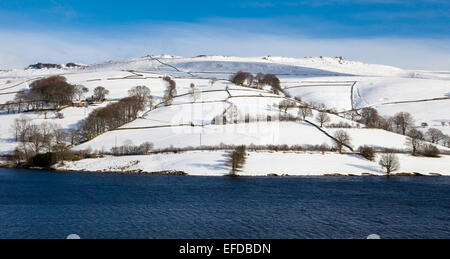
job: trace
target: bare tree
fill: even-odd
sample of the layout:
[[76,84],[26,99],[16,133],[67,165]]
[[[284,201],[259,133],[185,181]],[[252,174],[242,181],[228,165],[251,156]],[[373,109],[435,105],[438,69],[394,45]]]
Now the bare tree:
[[388,131],[393,131],[393,118],[388,116],[383,116],[385,117],[379,116],[378,119],[378,125],[375,127]]
[[[42,137],[42,147],[46,149],[47,152],[52,152],[52,146],[54,137],[53,132],[53,124],[46,122],[43,123],[39,125],[38,126],[38,127]],[[41,151],[36,151],[39,152]]]
[[68,139],[71,145],[76,145],[80,143],[81,143],[82,139],[82,133],[80,129],[78,128],[72,128],[74,129],[70,129],[68,133]]
[[299,108],[298,115],[299,117],[300,115],[303,120],[306,120],[307,117],[309,117],[313,116],[312,109],[307,106],[300,106]]
[[431,143],[436,144],[443,139],[444,139],[445,135],[443,132],[438,129],[435,128],[431,128],[427,130],[426,135],[428,138]]
[[65,143],[67,140],[69,135],[60,125],[56,124],[52,124],[51,127],[52,133],[54,140],[55,143],[58,144]]
[[142,153],[143,154],[147,154],[152,150],[154,145],[152,144],[154,143],[149,142],[146,142],[142,143],[139,147],[139,148]]
[[319,124],[320,122],[320,127],[323,127],[323,124],[331,121],[331,120],[328,114],[324,112],[320,112],[316,117],[316,120]]
[[20,118],[16,118],[12,127],[15,137],[16,141],[25,142],[26,142],[29,135],[29,127],[31,123],[31,119],[25,116],[21,116]]
[[376,109],[369,107],[365,108],[364,107],[361,111],[361,118],[360,122],[366,125],[366,127],[370,128],[374,128],[378,127],[380,115],[379,117],[378,112]]
[[389,176],[391,172],[399,169],[400,165],[398,158],[395,154],[391,153],[386,153],[382,155],[379,161],[379,165],[386,170],[387,177],[388,176]]
[[348,133],[343,130],[339,130],[334,133],[334,140],[335,146],[339,152],[340,153],[342,153],[342,150],[344,145],[349,146],[351,145],[350,140],[351,142],[351,138],[348,134]]
[[356,110],[351,110],[349,111],[348,111],[344,113],[344,117],[347,119],[349,119],[353,121],[356,121],[360,116],[357,112]]
[[104,101],[106,97],[109,93],[109,90],[108,90],[101,86],[99,86],[95,88],[94,91],[93,99],[97,101]]
[[424,136],[422,132],[418,130],[414,129],[412,129],[408,132],[407,136],[410,137],[407,139],[406,144],[411,147],[411,153],[414,157],[417,153],[424,140]]
[[282,111],[283,109],[286,114],[287,112],[287,110],[293,108],[295,108],[297,106],[295,102],[288,100],[284,100],[279,103],[279,107]]
[[235,149],[235,150],[227,154],[227,159],[225,163],[226,165],[230,167],[230,174],[231,176],[235,176],[237,172],[240,172],[245,164],[246,158],[246,150],[245,146],[240,146],[236,148]]
[[34,153],[39,153],[41,149],[44,144],[44,138],[41,131],[40,127],[37,125],[30,125],[29,130],[29,141],[31,148],[32,149]]
[[393,122],[396,127],[397,131],[398,132],[404,135],[406,135],[407,130],[413,125],[414,121],[411,115],[407,112],[398,112],[393,118]]
[[76,95],[78,100],[81,101],[82,99],[85,95],[85,94],[89,92],[89,89],[87,87],[80,85],[76,85],[74,90],[75,94]]

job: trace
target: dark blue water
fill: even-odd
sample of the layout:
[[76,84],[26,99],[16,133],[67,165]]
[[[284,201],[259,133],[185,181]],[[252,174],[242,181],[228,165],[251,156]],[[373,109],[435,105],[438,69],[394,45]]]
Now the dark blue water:
[[364,238],[371,234],[377,234],[384,238],[450,238],[450,177],[430,177],[366,178],[243,178],[131,175],[84,173],[59,173],[40,171],[25,171],[0,169],[0,238],[64,238],[73,232],[84,238]]

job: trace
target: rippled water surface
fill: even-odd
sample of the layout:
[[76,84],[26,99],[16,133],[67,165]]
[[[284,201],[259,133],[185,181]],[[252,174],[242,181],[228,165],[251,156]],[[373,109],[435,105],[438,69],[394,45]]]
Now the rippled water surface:
[[64,238],[70,234],[77,234],[83,238],[364,238],[371,234],[377,234],[384,238],[450,238],[450,177],[396,177],[388,179],[379,177],[317,178],[249,178],[203,177],[104,174],[88,173],[60,173],[41,171],[28,171],[0,169],[0,238]]

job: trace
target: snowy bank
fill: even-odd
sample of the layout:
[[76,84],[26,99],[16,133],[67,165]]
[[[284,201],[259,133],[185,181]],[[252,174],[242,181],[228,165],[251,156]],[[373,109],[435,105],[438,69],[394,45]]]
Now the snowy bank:
[[[369,161],[358,155],[329,153],[324,154],[312,152],[266,152],[248,152],[245,166],[239,175],[246,176],[266,176],[270,175],[309,176],[336,175],[385,175],[376,162]],[[127,156],[119,157],[107,156],[103,158],[89,159],[73,162],[67,162],[63,165],[58,165],[54,168],[58,170],[104,172],[137,172],[148,173],[168,171],[184,172],[189,175],[206,176],[223,176],[229,174],[229,169],[224,165],[226,152],[196,151],[174,154],[160,154],[141,156]],[[437,174],[450,176],[450,156],[443,156],[439,158],[412,157],[408,155],[399,154],[399,158],[401,166],[397,172],[408,173],[419,173],[425,175]]]

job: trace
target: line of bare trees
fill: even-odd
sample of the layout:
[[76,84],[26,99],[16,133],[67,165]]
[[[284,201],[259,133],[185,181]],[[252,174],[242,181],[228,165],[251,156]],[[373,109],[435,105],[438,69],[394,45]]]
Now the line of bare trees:
[[146,108],[149,104],[151,105],[153,99],[150,90],[144,86],[138,86],[133,88],[129,92],[130,96],[123,98],[116,102],[108,104],[107,107],[99,108],[90,113],[88,117],[82,121],[78,134],[81,134],[81,141],[87,141],[107,131],[115,129],[138,118],[138,113]]
[[163,102],[165,102],[167,106],[168,105],[172,102],[174,97],[177,95],[176,84],[176,83],[173,79],[168,76],[167,76],[162,79],[168,83],[168,85],[165,91],[164,90]]
[[132,141],[131,140],[127,140],[120,146],[111,148],[111,153],[115,156],[119,156],[140,155],[144,155],[148,154],[153,147],[153,143],[149,142],[145,142],[139,145],[140,146],[133,145]]
[[359,117],[359,122],[365,124],[367,128],[376,128],[383,129],[389,131],[398,133],[404,135],[406,135],[408,131],[414,126],[414,118],[410,113],[406,112],[400,112],[391,117],[392,116],[380,116],[377,110],[371,107],[361,109],[360,116],[351,116],[354,120]]
[[[400,112],[391,117],[389,116],[380,116],[377,110],[369,107],[361,109],[360,122],[366,124],[366,127],[371,128],[378,128],[401,134],[409,137],[408,144],[411,148],[412,154],[416,156],[419,147],[423,147],[425,141],[431,142],[433,144],[439,144],[445,146],[450,147],[450,137],[438,129],[434,128],[429,128],[425,134],[414,128],[414,118],[409,112]],[[427,150],[433,150],[432,146],[428,146]]]
[[[438,157],[440,153],[439,149],[435,146],[433,144],[439,144],[439,140],[444,139],[449,136],[443,134],[441,131],[433,128],[431,128],[424,134],[420,131],[416,129],[411,129],[407,134],[408,138],[406,144],[410,147],[412,156],[421,155],[431,157]],[[432,144],[426,142],[427,141],[431,142]],[[443,143],[444,145],[449,143]]]

